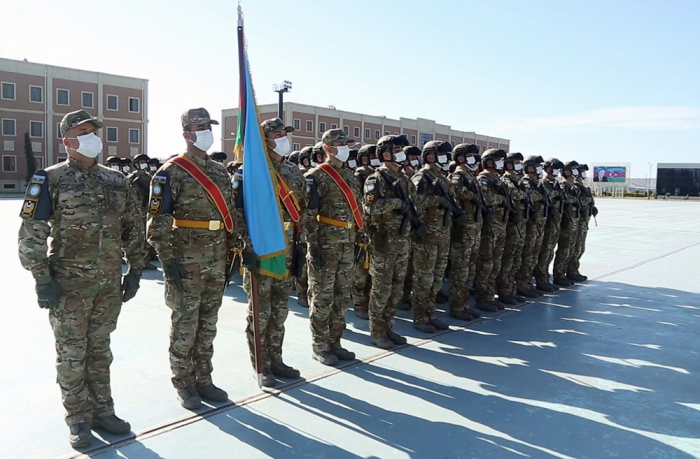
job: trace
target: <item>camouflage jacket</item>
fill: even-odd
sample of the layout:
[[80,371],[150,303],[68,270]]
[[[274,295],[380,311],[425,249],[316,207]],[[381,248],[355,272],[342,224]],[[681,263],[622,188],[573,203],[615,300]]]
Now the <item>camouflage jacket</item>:
[[127,176],[127,180],[132,186],[138,201],[142,209],[147,210],[149,198],[149,189],[152,176],[147,170],[138,169]]
[[[222,221],[222,216],[216,207],[212,204],[203,187],[186,171],[171,161],[166,162],[156,173],[151,182],[151,190],[147,231],[148,242],[155,247],[161,261],[177,259],[181,262],[204,262],[225,258],[227,250],[232,246],[241,227],[236,217],[233,191],[228,174],[224,166],[206,157],[202,159],[194,153],[188,151],[185,155],[194,161],[203,173],[213,181],[222,193],[234,220],[234,233],[228,233],[222,226],[220,230],[180,227],[174,227],[174,219],[202,221]],[[163,197],[160,206],[153,198]]]
[[448,178],[454,190],[456,199],[460,202],[462,209],[466,212],[469,225],[482,220],[480,204],[481,196],[477,191],[476,179],[473,174],[462,167],[458,166],[453,173],[450,174]]
[[[49,167],[44,171],[37,171],[28,186],[21,214],[23,220],[19,234],[19,255],[23,267],[31,271],[36,279],[46,279],[55,273],[63,277],[98,278],[121,275],[121,261],[124,254],[131,267],[141,269],[145,263],[143,220],[134,195],[123,174],[98,164],[88,168],[70,157],[66,161]],[[50,235],[52,245],[47,244]]]
[[542,192],[538,185],[539,185],[539,180],[528,175],[525,175],[520,182],[520,186],[523,191],[528,197],[533,207],[531,210],[535,212],[536,218],[533,220],[540,224],[544,223],[545,217],[545,211]]
[[[343,193],[339,187],[327,173],[320,168],[316,167],[305,173],[306,189],[308,204],[304,218],[304,225],[306,229],[306,236],[308,245],[315,245],[321,243],[329,244],[354,243],[356,239],[356,229],[354,216]],[[328,161],[352,190],[363,217],[361,193],[360,187],[352,171],[346,167],[338,168]],[[324,217],[352,224],[350,228],[336,226],[319,222],[318,217]]]
[[582,207],[582,211],[586,217],[590,216],[591,209],[595,204],[595,200],[592,194],[591,189],[580,182],[576,182],[576,186],[579,188],[580,194],[580,199]]
[[370,166],[360,166],[354,171],[354,175],[358,182],[361,189],[364,187],[365,182],[367,178],[375,172],[374,168]]
[[504,194],[503,184],[499,176],[487,170],[484,170],[478,175],[476,179],[481,189],[485,204],[493,210],[493,217],[492,221],[498,224],[502,224],[507,213],[505,203],[507,198]]
[[563,197],[561,185],[555,178],[551,178],[545,177],[539,180],[540,190],[543,195],[546,193],[548,197],[552,208],[557,209],[555,213],[550,210],[549,215],[555,217],[561,217],[562,197]]
[[450,210],[439,207],[444,199],[438,190],[437,183],[441,183],[444,190],[454,198],[454,192],[450,183],[440,170],[433,170],[429,165],[425,165],[411,179],[416,189],[417,200],[416,201],[416,207],[420,209],[424,222],[428,228],[428,233],[448,233],[452,223],[451,213],[445,222],[444,216]]
[[514,172],[506,171],[501,177],[502,182],[506,185],[510,199],[515,209],[524,219],[525,215],[526,204],[525,202],[527,195],[520,187],[520,183],[521,177]]
[[[364,193],[363,206],[368,219],[376,233],[388,243],[406,243],[409,236],[410,231],[403,235],[400,234],[404,216],[401,212],[403,202],[395,191],[394,186],[400,186],[411,202],[416,202],[416,192],[415,188],[408,178],[401,171],[397,172],[392,171],[389,167],[382,165],[367,178],[364,185]],[[409,224],[406,229],[411,230]]]
[[580,188],[572,181],[564,180],[561,185],[563,191],[564,207],[564,215],[570,218],[576,218],[580,217],[581,209],[579,197],[580,197]]

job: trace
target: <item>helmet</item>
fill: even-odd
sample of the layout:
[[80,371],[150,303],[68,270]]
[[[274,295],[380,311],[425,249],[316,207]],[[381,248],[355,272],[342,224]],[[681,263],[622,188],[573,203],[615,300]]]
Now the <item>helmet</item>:
[[357,158],[359,165],[364,165],[361,158],[366,158],[366,164],[369,165],[371,156],[376,156],[376,152],[377,148],[374,144],[364,144],[359,150],[357,154]]
[[300,165],[306,167],[307,165],[310,161],[313,149],[313,147],[311,146],[305,146],[305,147],[301,149],[299,153],[299,157],[298,161]]
[[427,162],[426,159],[427,155],[431,153],[435,154],[436,156],[441,153],[448,153],[452,151],[452,147],[450,143],[445,141],[439,140],[433,140],[429,141],[423,146],[422,155],[423,162]]
[[549,158],[544,161],[543,166],[545,169],[549,168],[554,169],[563,169],[564,165],[561,161],[556,158]]
[[459,156],[465,156],[469,153],[479,154],[479,146],[472,144],[466,144],[462,143],[455,146],[453,150],[453,154],[455,159]]
[[[542,157],[538,155],[528,155],[523,160],[523,169],[526,174],[534,172],[536,167],[543,163],[544,161]],[[528,172],[528,166],[533,168],[532,172]]]
[[395,141],[398,137],[394,135],[385,135],[378,140],[376,146],[376,152],[377,156],[381,157],[381,153],[387,149],[392,149],[396,145]]
[[481,158],[482,166],[486,169],[491,168],[495,168],[495,162],[499,160],[505,160],[507,153],[502,149],[498,149],[492,148],[485,151]]
[[322,141],[317,143],[313,146],[311,158],[314,163],[315,161],[318,165],[324,161],[325,155],[324,147],[324,143]]
[[572,160],[565,163],[564,162],[564,167],[561,169],[568,170],[572,170],[579,167],[579,163],[575,162],[577,161]]
[[588,165],[586,164],[579,164],[578,169],[580,171],[588,171],[589,169]]
[[300,151],[296,150],[298,151],[294,151],[289,155],[288,160],[294,164],[298,165],[299,163],[299,157]]

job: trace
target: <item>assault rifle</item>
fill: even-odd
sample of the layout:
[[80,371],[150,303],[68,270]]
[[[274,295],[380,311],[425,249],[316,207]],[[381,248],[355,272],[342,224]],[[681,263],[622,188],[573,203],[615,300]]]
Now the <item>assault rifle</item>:
[[449,203],[448,207],[445,211],[443,219],[443,226],[447,226],[451,215],[457,225],[464,225],[467,221],[467,217],[465,212],[456,202],[453,195],[448,192],[441,180],[438,178],[431,183],[440,196],[447,199]]
[[413,203],[409,198],[407,192],[401,184],[400,178],[393,182],[382,172],[378,171],[389,188],[393,190],[397,197],[402,201],[407,204],[408,211],[404,215],[400,227],[400,235],[408,235],[409,223],[414,230],[419,240],[422,241],[427,234],[428,230],[426,226],[422,221]]

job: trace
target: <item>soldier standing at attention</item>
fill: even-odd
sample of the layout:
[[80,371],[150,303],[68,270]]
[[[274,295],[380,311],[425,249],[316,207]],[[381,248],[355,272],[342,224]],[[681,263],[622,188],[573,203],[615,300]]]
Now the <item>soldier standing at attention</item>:
[[209,113],[203,108],[195,108],[183,113],[181,120],[187,151],[167,161],[152,179],[147,230],[148,240],[156,249],[163,267],[166,305],[172,310],[169,354],[173,382],[179,402],[187,409],[200,408],[202,398],[214,401],[225,401],[228,397],[227,393],[213,384],[211,375],[212,371],[213,341],[216,334],[216,326],[225,286],[226,257],[228,249],[235,241],[233,211],[235,205],[231,183],[225,168],[208,157],[206,152],[215,141],[210,126],[219,122],[210,119]]
[[[276,383],[275,377],[294,379],[301,377],[299,371],[285,364],[282,358],[282,348],[285,332],[284,324],[289,313],[288,300],[294,278],[277,279],[267,276],[257,276],[257,286],[260,340],[262,352],[262,384],[266,387],[274,387]],[[277,182],[280,194],[279,199],[283,217],[283,225],[287,239],[287,250],[286,259],[287,269],[291,271],[292,266],[295,234],[298,238],[301,233],[301,214],[306,205],[305,180],[298,167],[285,159],[291,150],[287,134],[294,131],[293,127],[285,125],[280,118],[264,120],[261,125],[265,134],[267,149],[275,175],[272,179]],[[247,326],[246,332],[251,361],[254,368],[256,360],[250,270],[246,268],[242,285],[248,296]],[[237,221],[245,222],[243,200],[243,184],[242,177],[239,173],[235,178],[238,183],[234,185],[236,205]],[[247,241],[247,233],[241,228],[242,237]]]
[[126,176],[130,174],[132,170],[132,161],[130,158],[126,157],[124,158],[120,158],[120,166],[122,173]]
[[[365,320],[369,319],[369,309],[370,293],[372,281],[369,271],[369,250],[370,248],[366,236],[363,232],[358,234],[358,239],[356,243],[359,248],[358,253],[362,255],[356,262],[353,273],[352,292],[354,303],[354,314],[358,317]],[[357,154],[360,164],[354,171],[354,175],[362,189],[367,178],[374,173],[375,169],[369,165],[370,159],[377,156],[377,146],[372,144],[368,144],[361,147]],[[387,142],[388,135],[379,140]]]
[[121,172],[121,159],[115,156],[110,156],[106,158],[105,163],[110,169],[115,170]]
[[[412,308],[411,298],[413,286],[413,241],[409,239],[410,248],[409,249],[409,258],[402,296],[395,308],[407,311]],[[404,163],[403,172],[410,180],[420,168],[420,160],[422,153],[418,147],[412,146],[405,146],[402,150],[406,153],[407,159]]]
[[[308,296],[309,292],[308,275],[308,264],[304,263],[301,276],[295,278],[295,287],[297,294],[297,298],[298,304],[302,307],[307,308],[309,307]],[[306,146],[299,151],[299,161],[298,166],[303,175],[312,168],[311,164],[312,146]],[[304,254],[305,256],[307,245],[303,244]],[[305,236],[302,232],[302,239],[305,243]]]
[[554,257],[554,250],[559,238],[560,229],[562,217],[562,190],[557,178],[564,164],[556,158],[550,158],[545,161],[543,165],[545,176],[541,179],[539,184],[544,200],[547,214],[542,245],[534,271],[534,275],[537,289],[543,292],[554,292],[560,288],[549,282],[549,267]]
[[567,278],[576,282],[582,282],[588,279],[586,275],[581,275],[579,271],[580,265],[580,260],[585,250],[585,243],[589,227],[590,216],[597,216],[598,212],[590,187],[585,185],[586,174],[589,169],[585,163],[578,166],[579,176],[575,179],[575,183],[580,192],[581,210],[581,216],[579,220],[575,245],[567,265]]
[[564,164],[562,174],[564,180],[561,184],[564,204],[563,209],[564,210],[561,221],[561,226],[553,268],[553,283],[558,286],[563,287],[572,286],[574,282],[568,279],[566,275],[567,266],[572,252],[575,247],[581,208],[579,198],[580,189],[576,185],[574,181],[579,174],[578,169],[579,164],[575,161],[570,161]]
[[[145,235],[146,221],[148,212],[148,208],[150,181],[152,176],[148,171],[150,158],[146,154],[141,154],[134,157],[134,163],[135,169],[127,176],[127,180],[132,186],[136,196],[142,216],[144,233]],[[148,260],[143,269],[154,270],[157,268]],[[148,253],[153,248],[144,239],[144,248]]]
[[[96,159],[102,149],[101,139],[94,133],[104,125],[102,121],[82,110],[66,114],[59,127],[68,160],[36,172],[30,180],[20,216],[23,220],[19,235],[19,256],[23,266],[35,277],[39,307],[49,309],[49,318],[55,337],[57,378],[66,412],[65,420],[69,428],[69,441],[74,448],[86,447],[93,441],[91,426],[115,434],[124,434],[130,430],[130,425],[116,416],[111,392],[109,367],[113,358],[110,348],[110,333],[115,330],[122,303],[132,299],[138,290],[145,256],[143,249],[143,224],[131,189],[122,173],[97,164]],[[121,259],[124,252],[130,267],[122,282]]]
[[524,158],[523,165],[525,175],[521,180],[521,187],[532,204],[529,217],[527,221],[524,236],[524,242],[520,267],[515,277],[518,294],[530,298],[536,298],[540,296],[532,283],[533,272],[542,244],[544,229],[547,218],[547,209],[544,205],[542,192],[539,186],[539,177],[543,172],[542,164],[544,161],[542,157],[530,155]]
[[348,143],[352,143],[341,128],[325,131],[322,137],[323,149],[326,156],[326,161],[305,174],[308,205],[305,220],[307,239],[307,256],[308,274],[311,294],[310,323],[313,345],[313,358],[325,365],[337,365],[338,360],[354,360],[355,354],[343,348],[340,341],[345,327],[345,315],[350,302],[350,286],[357,230],[363,230],[364,222],[359,202],[359,186],[352,172],[343,166],[349,155]]

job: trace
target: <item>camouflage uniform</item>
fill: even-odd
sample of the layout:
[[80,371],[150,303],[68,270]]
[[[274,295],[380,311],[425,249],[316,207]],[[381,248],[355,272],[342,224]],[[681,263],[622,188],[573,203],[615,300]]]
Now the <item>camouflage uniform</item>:
[[512,298],[516,292],[515,275],[520,267],[522,249],[524,244],[524,238],[527,222],[522,219],[525,213],[525,206],[523,202],[527,195],[519,187],[520,178],[514,171],[506,171],[500,178],[507,188],[507,192],[516,212],[521,216],[521,220],[517,222],[511,221],[507,222],[503,254],[501,261],[500,271],[496,279],[496,285],[500,299],[507,298]]
[[[148,215],[149,191],[152,174],[148,172],[148,169],[142,169],[137,166],[135,170],[127,176],[127,181],[132,187],[136,198],[139,205],[139,209],[142,216],[143,229],[145,235],[147,213]],[[151,245],[144,239],[144,250],[155,255],[155,251]],[[155,267],[149,263],[149,269],[154,269]],[[140,155],[135,158],[135,162],[140,156],[146,156],[144,155]]]
[[[369,269],[365,268],[362,260],[357,261],[353,275],[352,291],[354,303],[354,308],[355,314],[367,313],[369,308],[370,292],[372,284],[372,280]],[[367,178],[374,173],[374,169],[369,166],[360,166],[355,170],[354,175],[358,182],[361,190],[363,188]],[[367,246],[363,248],[369,252],[371,258],[371,251],[365,238],[358,238],[357,243]]]
[[562,216],[561,225],[556,254],[554,261],[553,272],[554,284],[566,279],[566,270],[572,251],[575,247],[580,212],[579,205],[579,188],[572,182],[566,180],[562,182],[564,202],[564,212]]
[[[170,353],[171,379],[175,389],[211,384],[213,347],[219,310],[225,288],[226,258],[228,249],[233,246],[235,235],[226,231],[222,223],[217,230],[191,227],[186,222],[221,222],[222,216],[209,199],[205,190],[191,175],[172,161],[167,161],[153,178],[151,186],[151,199],[147,229],[148,241],[156,248],[159,258],[164,265],[173,259],[180,263],[183,291],[178,291],[173,281],[165,276],[165,302],[171,310]],[[225,167],[207,157],[203,159],[189,151],[183,154],[195,163],[199,168],[221,191],[229,210],[235,209],[232,185]],[[162,205],[158,205],[153,199],[163,196]]]
[[577,276],[584,277],[586,281],[586,276],[581,276],[579,271],[580,265],[580,260],[585,250],[585,243],[587,236],[591,215],[596,214],[595,203],[591,190],[581,182],[575,183],[580,192],[581,210],[581,216],[578,223],[578,227],[576,233],[576,241],[567,265],[567,277]]
[[[295,288],[297,292],[297,296],[298,302],[304,307],[309,307],[308,298],[309,285],[308,282],[308,265],[305,263],[302,270],[302,276],[295,278]],[[303,175],[311,169],[310,164],[312,149],[311,145],[300,149],[299,160],[299,168],[302,174]],[[302,240],[305,242],[306,235],[302,234]],[[304,250],[306,250],[306,243],[304,246]]]
[[529,198],[533,206],[530,217],[527,221],[524,236],[520,269],[517,271],[516,278],[518,293],[532,297],[537,295],[532,284],[533,270],[537,261],[542,245],[545,224],[547,219],[543,202],[543,198],[538,179],[531,175],[527,175],[520,180],[522,188]]
[[[37,172],[30,181],[21,215],[23,219],[19,234],[19,256],[24,268],[30,270],[37,281],[53,278],[60,288],[59,305],[48,312],[55,337],[57,380],[61,390],[66,422],[69,426],[114,414],[114,405],[111,393],[109,368],[113,358],[110,348],[110,333],[115,330],[122,303],[121,260],[124,253],[132,269],[141,269],[145,262],[143,225],[137,202],[123,174],[101,165],[86,167],[71,157],[65,161]],[[51,236],[51,245],[46,241]]]
[[550,206],[548,212],[548,216],[545,225],[543,239],[540,252],[534,270],[534,276],[538,287],[549,285],[549,267],[554,257],[554,250],[559,238],[562,216],[561,210],[562,198],[562,190],[558,181],[554,178],[543,177],[540,181],[540,186],[543,193],[547,195]]

